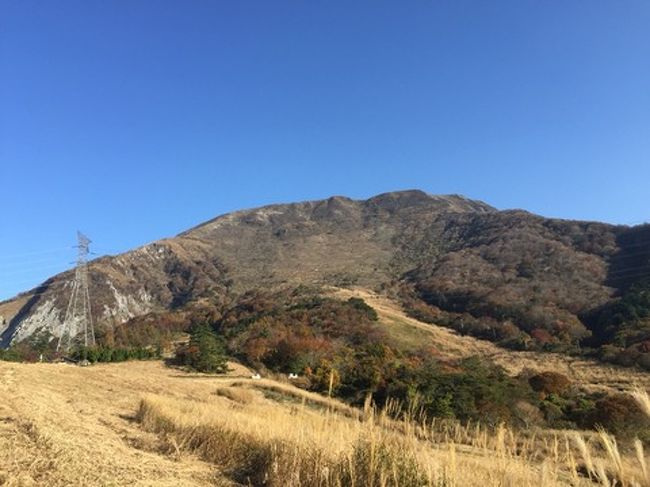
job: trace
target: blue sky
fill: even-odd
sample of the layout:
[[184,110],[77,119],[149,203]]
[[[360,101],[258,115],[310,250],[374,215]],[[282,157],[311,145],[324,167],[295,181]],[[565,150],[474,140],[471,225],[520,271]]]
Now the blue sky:
[[361,198],[396,189],[419,188],[432,193],[458,193],[483,200],[499,208],[523,208],[548,216],[633,223],[650,219],[650,1],[508,1],[222,1],[62,0],[46,2],[0,0],[0,298],[11,296],[70,266],[77,228],[90,235],[97,253],[115,253],[178,232],[223,212],[270,203],[322,198],[335,194]]

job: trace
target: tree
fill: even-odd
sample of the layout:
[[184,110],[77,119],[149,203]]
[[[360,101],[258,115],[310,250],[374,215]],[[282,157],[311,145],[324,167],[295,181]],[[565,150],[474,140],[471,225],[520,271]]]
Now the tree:
[[191,331],[190,341],[188,346],[177,353],[177,357],[181,363],[187,365],[197,371],[211,373],[224,373],[228,371],[227,363],[224,344],[219,336],[215,334],[211,327],[207,324],[200,324],[194,326]]

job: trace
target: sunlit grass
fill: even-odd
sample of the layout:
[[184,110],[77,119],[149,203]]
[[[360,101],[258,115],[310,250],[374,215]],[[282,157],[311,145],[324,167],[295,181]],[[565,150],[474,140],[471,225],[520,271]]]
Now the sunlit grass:
[[614,438],[603,431],[596,434],[541,431],[535,433],[517,432],[503,425],[491,429],[475,423],[465,425],[452,421],[425,421],[416,413],[402,412],[403,421],[391,419],[400,407],[395,403],[390,403],[387,410],[377,411],[369,405],[353,417],[335,412],[335,408],[318,412],[306,406],[306,400],[299,404],[277,403],[261,397],[243,406],[181,400],[154,395],[142,398],[137,416],[144,428],[157,433],[220,467],[237,482],[275,486],[420,486],[585,485],[612,485],[649,486],[646,460],[640,442],[636,444],[634,455],[624,456]]

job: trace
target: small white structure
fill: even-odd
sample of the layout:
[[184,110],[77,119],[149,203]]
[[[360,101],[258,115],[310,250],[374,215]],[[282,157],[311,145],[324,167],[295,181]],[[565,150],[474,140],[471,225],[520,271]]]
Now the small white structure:
[[251,375],[251,379],[256,380],[260,380],[261,378],[260,374],[258,373]]
[[289,373],[288,377],[290,380],[295,379],[299,378],[298,377],[298,374],[293,373]]

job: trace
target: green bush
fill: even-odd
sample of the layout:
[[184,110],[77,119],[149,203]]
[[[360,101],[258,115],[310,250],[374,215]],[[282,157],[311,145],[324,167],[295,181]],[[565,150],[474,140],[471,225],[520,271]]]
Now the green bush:
[[70,358],[74,360],[81,361],[86,360],[91,363],[112,362],[120,362],[130,360],[147,360],[160,358],[160,350],[148,347],[114,348],[106,346],[86,347],[82,346],[74,349],[70,354]]
[[352,297],[348,299],[347,303],[355,309],[360,311],[364,313],[367,317],[373,321],[377,321],[378,317],[377,312],[362,299],[359,298]]
[[18,349],[12,347],[6,350],[0,349],[0,360],[14,362],[19,362],[23,361],[23,356]]
[[228,369],[224,343],[218,335],[216,335],[210,326],[206,324],[201,324],[193,327],[191,331],[190,341],[188,346],[179,348],[176,355],[178,362],[191,368],[197,371],[209,373],[226,373]]

